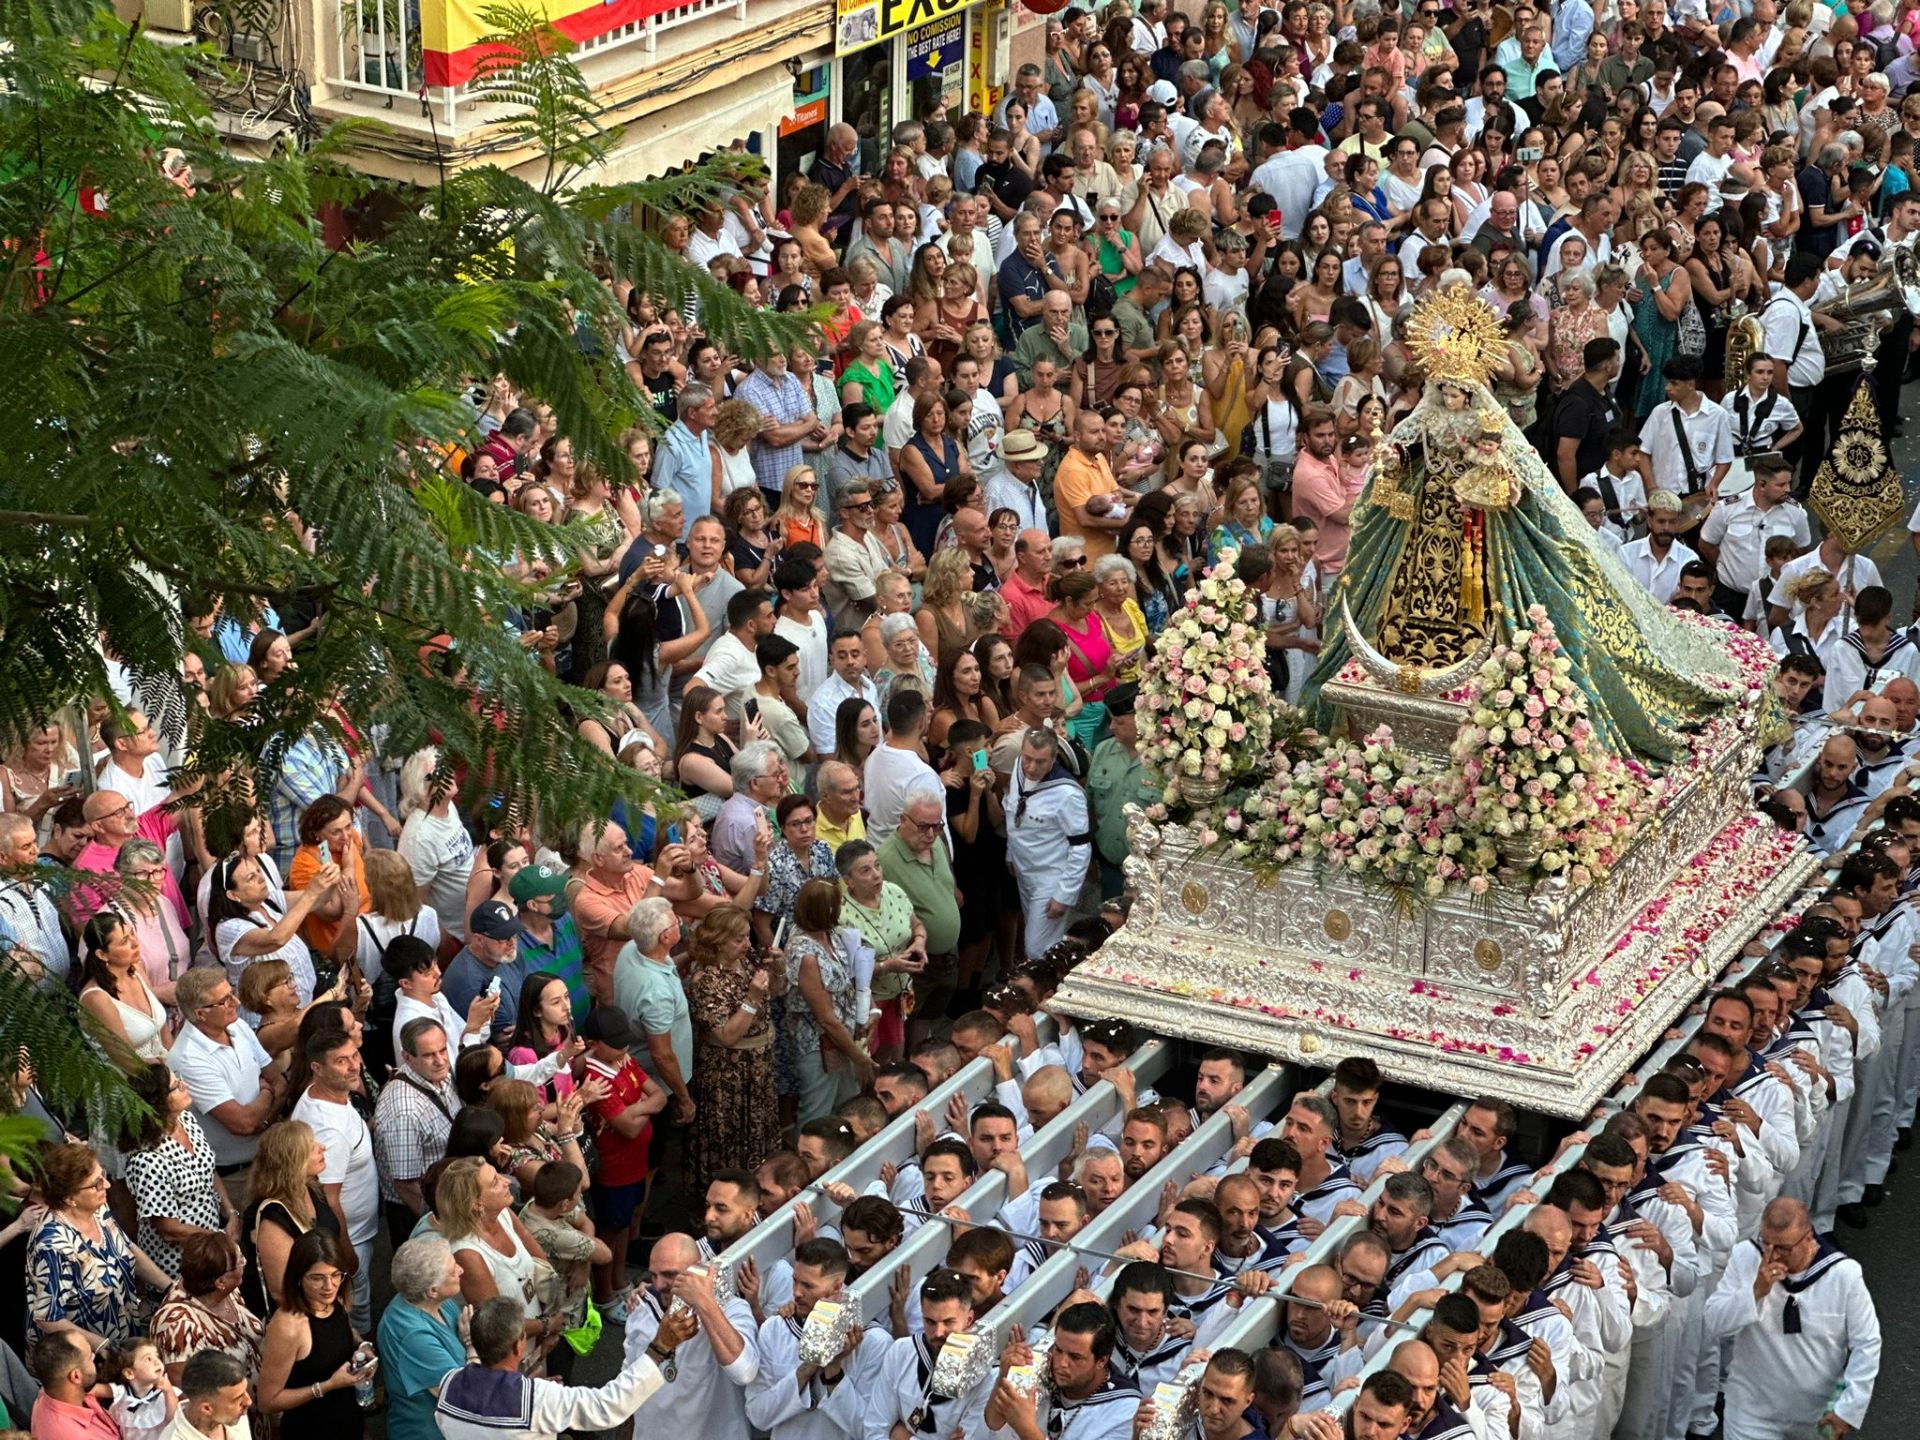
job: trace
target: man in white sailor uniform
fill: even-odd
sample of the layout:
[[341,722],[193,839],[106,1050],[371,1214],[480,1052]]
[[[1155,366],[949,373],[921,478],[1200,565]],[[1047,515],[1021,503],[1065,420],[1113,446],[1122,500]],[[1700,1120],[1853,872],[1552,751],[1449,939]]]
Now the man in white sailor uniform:
[[1039,1192],[1036,1233],[1040,1238],[1016,1243],[1016,1253],[1005,1284],[1006,1292],[1011,1293],[1036,1269],[1077,1235],[1089,1219],[1086,1196],[1079,1186],[1055,1180]]
[[1061,741],[1052,730],[1036,725],[1026,731],[1005,804],[1009,864],[1018,881],[1025,921],[1024,934],[1029,955],[1038,955],[1063,938],[1092,854],[1093,837],[1086,793],[1078,779],[1060,759]]
[[[1835,706],[1844,705],[1861,691],[1883,692],[1892,679],[1920,680],[1920,646],[1908,628],[1891,623],[1893,597],[1883,585],[1863,586],[1854,605],[1854,625],[1834,651],[1826,692]],[[1885,723],[1883,729],[1898,729],[1897,723]],[[1883,725],[1881,718],[1868,723]],[[1884,720],[1893,721],[1891,713]]]
[[965,1277],[950,1269],[936,1268],[919,1285],[919,1303],[923,1326],[921,1332],[895,1340],[887,1352],[877,1381],[867,1401],[863,1440],[944,1440],[953,1435],[977,1435],[996,1374],[992,1364],[979,1365],[979,1379],[960,1395],[941,1394],[934,1381],[935,1365],[948,1336],[972,1328],[974,1314],[971,1289]]
[[1604,1222],[1608,1205],[1603,1185],[1586,1170],[1576,1169],[1556,1178],[1542,1203],[1527,1220],[1526,1228],[1547,1243],[1552,1268],[1539,1290],[1545,1297],[1566,1307],[1575,1338],[1590,1360],[1577,1378],[1563,1382],[1559,1396],[1567,1440],[1599,1439],[1611,1430],[1599,1424],[1607,1381],[1606,1360],[1611,1354],[1628,1354],[1632,1343],[1631,1286],[1626,1264]]
[[[1798,1146],[1792,1135],[1792,1101],[1790,1089],[1757,1065],[1747,1051],[1725,1035],[1701,1031],[1689,1042],[1688,1053],[1706,1069],[1709,1087],[1703,1096],[1702,1119],[1721,1143],[1732,1147],[1736,1239],[1748,1237],[1757,1230],[1760,1211],[1798,1159]],[[1731,1008],[1733,1002],[1721,1001],[1722,1008]],[[1789,1162],[1786,1169],[1779,1168],[1782,1160]]]
[[1796,977],[1797,991],[1792,1024],[1810,1030],[1818,1040],[1818,1057],[1828,1076],[1826,1116],[1803,1150],[1801,1162],[1782,1190],[1784,1194],[1813,1204],[1829,1151],[1837,1146],[1844,1127],[1846,1110],[1854,1094],[1854,1043],[1859,1024],[1826,990],[1826,974],[1847,958],[1848,940],[1837,921],[1823,916],[1811,916],[1781,940],[1782,960]]
[[[1434,1199],[1428,1222],[1451,1252],[1471,1251],[1495,1218],[1483,1199],[1474,1191],[1472,1178],[1479,1164],[1479,1153],[1465,1137],[1453,1135],[1432,1149],[1422,1161],[1419,1173],[1429,1183]],[[1383,1171],[1401,1163],[1397,1157],[1382,1164]]]
[[1631,1110],[1644,1128],[1648,1152],[1646,1181],[1653,1181],[1650,1192],[1685,1211],[1692,1233],[1695,1286],[1671,1310],[1660,1337],[1661,1356],[1657,1370],[1669,1386],[1665,1398],[1653,1400],[1653,1414],[1663,1402],[1671,1416],[1681,1404],[1691,1409],[1694,1369],[1702,1342],[1701,1309],[1710,1277],[1734,1242],[1736,1216],[1731,1187],[1708,1157],[1713,1150],[1699,1133],[1687,1130],[1696,1110],[1693,1087],[1673,1074],[1661,1073],[1647,1078]]
[[1109,1362],[1110,1375],[1147,1396],[1157,1384],[1174,1378],[1192,1347],[1193,1336],[1183,1328],[1177,1335],[1169,1325],[1174,1298],[1172,1278],[1161,1264],[1150,1261],[1130,1262],[1119,1272],[1111,1288],[1109,1303],[1116,1336]]
[[1303,1303],[1287,1303],[1277,1344],[1296,1357],[1302,1369],[1301,1413],[1322,1409],[1332,1400],[1331,1385],[1345,1376],[1335,1371],[1335,1364],[1347,1350],[1356,1361],[1360,1353],[1353,1343],[1358,1311],[1343,1298],[1340,1273],[1329,1265],[1315,1265],[1299,1270],[1289,1293]]
[[1357,1184],[1367,1187],[1381,1164],[1405,1150],[1409,1142],[1406,1137],[1379,1119],[1376,1112],[1384,1081],[1377,1063],[1366,1057],[1346,1057],[1335,1066],[1330,1097],[1339,1118],[1335,1139]]
[[1547,1426],[1553,1435],[1564,1435],[1585,1421],[1599,1372],[1599,1359],[1575,1329],[1570,1300],[1550,1293],[1547,1288],[1571,1247],[1571,1224],[1561,1210],[1539,1203],[1521,1228],[1500,1237],[1491,1262],[1509,1277],[1516,1295],[1509,1301],[1509,1319],[1535,1340],[1529,1364],[1541,1381]]
[[1473,1144],[1479,1155],[1479,1165],[1474,1177],[1475,1192],[1495,1217],[1502,1213],[1510,1196],[1532,1177],[1532,1167],[1507,1155],[1506,1148],[1517,1127],[1517,1116],[1513,1107],[1504,1100],[1483,1096],[1471,1102],[1456,1127],[1455,1133]]
[[[1384,1371],[1401,1377],[1412,1391],[1411,1412],[1404,1434],[1411,1440],[1505,1440],[1502,1436],[1489,1436],[1482,1415],[1462,1413],[1442,1384],[1442,1367],[1433,1346],[1425,1339],[1408,1339],[1397,1346],[1388,1358]],[[1454,1316],[1469,1328],[1458,1333],[1463,1351],[1459,1372],[1464,1375],[1465,1355],[1469,1354],[1477,1327],[1472,1320]],[[1461,1297],[1449,1295],[1439,1303],[1444,1306]],[[1438,1327],[1431,1321],[1430,1330]]]
[[[1569,1413],[1566,1392],[1598,1367],[1575,1335],[1570,1317],[1542,1289],[1556,1262],[1554,1254],[1539,1232],[1524,1226],[1501,1236],[1488,1262],[1506,1278],[1512,1290],[1507,1302],[1507,1320],[1533,1341],[1524,1362],[1539,1385],[1546,1425],[1557,1428]],[[1554,1227],[1556,1241],[1562,1238],[1562,1227]]]
[[1859,700],[1857,706],[1858,724],[1848,732],[1856,745],[1859,763],[1853,778],[1871,800],[1875,799],[1897,780],[1912,758],[1907,752],[1905,739],[1895,734],[1896,721],[1892,702],[1882,695],[1867,695]]
[[1833,735],[1825,741],[1810,771],[1805,790],[1807,813],[1806,837],[1811,848],[1821,856],[1831,855],[1842,848],[1862,819],[1871,798],[1854,778],[1859,758],[1855,742],[1846,735]]
[[[724,1170],[715,1173],[707,1186],[703,1232],[697,1241],[700,1262],[709,1263],[759,1224],[763,1192],[752,1171]],[[792,1262],[782,1255],[735,1276],[734,1289],[752,1308],[756,1331],[762,1318],[783,1307],[792,1298]],[[811,1239],[812,1210],[804,1204],[796,1208],[796,1232],[803,1223]]]
[[[1499,1268],[1487,1262],[1464,1273],[1459,1294],[1476,1304],[1480,1319],[1480,1336],[1468,1374],[1476,1405],[1489,1412],[1488,1440],[1498,1440],[1502,1431],[1513,1440],[1542,1440],[1545,1435],[1545,1399],[1540,1375],[1533,1360],[1535,1339],[1509,1318],[1515,1300],[1509,1280]],[[1503,1425],[1494,1424],[1495,1394],[1508,1402]]]
[[660,1435],[707,1435],[716,1440],[747,1440],[746,1389],[758,1375],[757,1331],[748,1301],[736,1296],[717,1301],[710,1275],[688,1273],[701,1259],[697,1243],[688,1235],[676,1233],[664,1236],[652,1247],[650,1284],[637,1289],[625,1329],[625,1365],[631,1368],[655,1341],[667,1309],[678,1295],[700,1323],[697,1335],[678,1347],[661,1369],[666,1385],[646,1405],[647,1421]]
[[[1840,1205],[1859,1203],[1863,1189],[1864,1142],[1881,1066],[1880,1002],[1862,958],[1872,944],[1871,925],[1887,913],[1898,897],[1899,869],[1882,855],[1861,852],[1850,856],[1840,868],[1833,888],[1856,902],[1863,920],[1844,957],[1836,963],[1830,951],[1824,987],[1831,1002],[1843,1006],[1853,1021],[1854,1094],[1846,1104],[1836,1107],[1830,1138],[1811,1208],[1816,1228],[1823,1234],[1831,1232]],[[1850,1215],[1851,1220],[1864,1221],[1864,1215]],[[1850,1151],[1855,1170],[1848,1169]]]
[[800,1342],[806,1322],[817,1305],[842,1295],[851,1265],[845,1250],[837,1241],[816,1238],[797,1247],[793,1255],[793,1314],[771,1314],[761,1325],[758,1340],[759,1372],[748,1389],[746,1410],[749,1424],[777,1440],[858,1440],[864,1433],[866,1400],[878,1383],[884,1361],[893,1341],[882,1326],[865,1326],[849,1335],[842,1353],[824,1365],[800,1362]]
[[1432,1188],[1423,1177],[1398,1171],[1387,1176],[1381,1193],[1368,1208],[1355,1199],[1343,1202],[1337,1214],[1365,1214],[1369,1229],[1386,1241],[1391,1254],[1383,1283],[1387,1288],[1386,1305],[1395,1308],[1407,1293],[1434,1285],[1434,1267],[1452,1251],[1427,1222],[1432,1208]]
[[1724,1440],[1845,1440],[1865,1419],[1879,1368],[1881,1338],[1877,1315],[1858,1263],[1818,1239],[1804,1204],[1784,1196],[1767,1207],[1758,1239],[1738,1247],[1706,1311],[1711,1332],[1732,1341],[1724,1388]]
[[1282,1123],[1280,1138],[1291,1143],[1299,1154],[1301,1164],[1292,1208],[1301,1218],[1301,1234],[1315,1239],[1333,1218],[1340,1201],[1357,1196],[1359,1191],[1346,1164],[1339,1160],[1334,1137],[1337,1126],[1337,1114],[1330,1102],[1317,1094],[1303,1093],[1294,1099]]
[[1109,1361],[1115,1341],[1115,1330],[1105,1308],[1094,1302],[1081,1302],[1065,1307],[1055,1319],[1052,1345],[1045,1359],[1045,1383],[1025,1388],[1007,1378],[1008,1368],[1033,1364],[1032,1350],[1021,1340],[1012,1341],[1003,1356],[1001,1375],[986,1408],[984,1423],[992,1440],[1122,1440],[1131,1434],[1135,1414],[1142,1400],[1139,1392],[1110,1376]]
[[1646,1128],[1635,1114],[1620,1112],[1589,1142],[1579,1165],[1599,1183],[1610,1204],[1606,1221],[1633,1272],[1632,1311],[1634,1334],[1629,1350],[1607,1352],[1602,1381],[1602,1401],[1595,1434],[1620,1436],[1620,1440],[1663,1440],[1671,1383],[1671,1355],[1664,1336],[1675,1306],[1695,1290],[1697,1278],[1693,1231],[1688,1212],[1676,1202],[1660,1197],[1665,1182],[1647,1168]]
[[[1838,1194],[1841,1218],[1856,1228],[1867,1220],[1861,1204],[1870,1186],[1877,1205],[1891,1158],[1902,1061],[1906,1045],[1907,1001],[1920,978],[1911,951],[1920,934],[1920,917],[1900,890],[1912,858],[1905,837],[1883,832],[1872,837],[1876,844],[1861,847],[1860,857],[1875,856],[1895,870],[1891,902],[1864,920],[1856,951],[1878,1005],[1879,1049],[1856,1078],[1856,1098],[1842,1142],[1842,1176]],[[1862,898],[1863,914],[1880,904],[1889,891],[1884,869],[1875,879],[1873,892]]]
[[1214,1251],[1213,1267],[1229,1279],[1252,1271],[1279,1272],[1294,1251],[1306,1248],[1308,1242],[1299,1236],[1297,1226],[1287,1224],[1274,1231],[1261,1224],[1261,1191],[1258,1182],[1245,1172],[1222,1177],[1215,1189],[1214,1202],[1223,1226],[1221,1238]]

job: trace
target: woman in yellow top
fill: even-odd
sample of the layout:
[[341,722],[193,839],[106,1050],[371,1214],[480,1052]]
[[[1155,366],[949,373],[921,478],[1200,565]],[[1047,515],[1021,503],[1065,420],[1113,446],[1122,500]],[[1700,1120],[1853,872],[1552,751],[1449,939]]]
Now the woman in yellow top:
[[1243,432],[1252,420],[1247,398],[1247,382],[1251,364],[1250,339],[1247,322],[1238,312],[1228,312],[1224,316],[1214,344],[1205,350],[1201,357],[1202,380],[1216,426],[1215,444],[1228,454],[1238,454]]
[[883,416],[896,396],[896,375],[887,354],[883,328],[877,321],[864,320],[852,328],[847,339],[847,348],[854,358],[842,373],[840,383],[843,404],[864,403]]
[[1129,557],[1115,552],[1101,557],[1093,563],[1092,572],[1096,585],[1094,608],[1101,620],[1112,649],[1109,668],[1117,683],[1137,683],[1140,679],[1142,658],[1150,636],[1145,616],[1136,597],[1136,568]]

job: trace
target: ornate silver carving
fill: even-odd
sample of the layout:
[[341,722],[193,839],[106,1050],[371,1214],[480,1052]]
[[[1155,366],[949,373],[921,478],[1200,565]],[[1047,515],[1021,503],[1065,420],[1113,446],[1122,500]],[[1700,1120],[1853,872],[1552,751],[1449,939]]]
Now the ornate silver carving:
[[[1058,1000],[1070,1014],[1125,1015],[1151,1029],[1323,1066],[1345,1054],[1370,1054],[1397,1078],[1456,1092],[1486,1091],[1532,1109],[1580,1118],[1817,865],[1803,849],[1772,865],[1735,915],[1717,922],[1696,963],[1647,980],[1647,968],[1696,921],[1671,899],[1686,892],[1718,904],[1776,841],[1767,831],[1750,831],[1733,847],[1729,825],[1748,813],[1747,786],[1757,746],[1742,733],[1688,775],[1607,880],[1582,887],[1551,880],[1524,894],[1498,887],[1478,900],[1450,891],[1425,910],[1409,911],[1342,874],[1297,864],[1262,877],[1228,860],[1202,853],[1183,826],[1136,824],[1133,833],[1152,847],[1129,858],[1128,875],[1139,896],[1130,923],[1070,977]],[[1700,866],[1699,882],[1690,893],[1673,885],[1683,866]],[[1656,897],[1670,897],[1656,924],[1644,915]],[[1637,920],[1645,933],[1625,936]]]

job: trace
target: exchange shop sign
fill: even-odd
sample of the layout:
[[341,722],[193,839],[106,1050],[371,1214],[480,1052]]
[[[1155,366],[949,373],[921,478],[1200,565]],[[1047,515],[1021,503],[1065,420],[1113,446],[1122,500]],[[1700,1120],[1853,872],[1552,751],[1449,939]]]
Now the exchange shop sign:
[[950,19],[957,21],[958,15],[979,0],[837,0],[836,25],[836,54],[843,55],[874,45],[898,35]]

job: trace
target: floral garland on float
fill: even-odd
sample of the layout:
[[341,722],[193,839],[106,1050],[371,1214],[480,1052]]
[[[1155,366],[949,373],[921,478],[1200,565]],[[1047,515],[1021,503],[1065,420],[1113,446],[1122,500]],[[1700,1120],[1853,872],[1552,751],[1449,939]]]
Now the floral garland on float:
[[1141,685],[1135,709],[1143,718],[1137,750],[1145,766],[1156,774],[1164,788],[1163,803],[1202,811],[1218,803],[1234,783],[1264,771],[1273,741],[1276,704],[1262,657],[1257,598],[1235,572],[1236,550],[1229,550],[1202,578],[1155,640],[1154,661]]
[[1401,749],[1385,725],[1356,741],[1323,737],[1306,726],[1302,714],[1274,698],[1265,672],[1251,593],[1234,575],[1229,553],[1206,576],[1159,638],[1139,706],[1148,716],[1138,751],[1165,788],[1154,819],[1181,805],[1191,812],[1200,842],[1262,870],[1307,860],[1412,898],[1433,899],[1455,882],[1482,896],[1498,878],[1527,885],[1556,876],[1576,885],[1604,879],[1657,806],[1668,782],[1601,744],[1546,611],[1532,606],[1510,639],[1493,647],[1456,696],[1469,713],[1444,764]]

